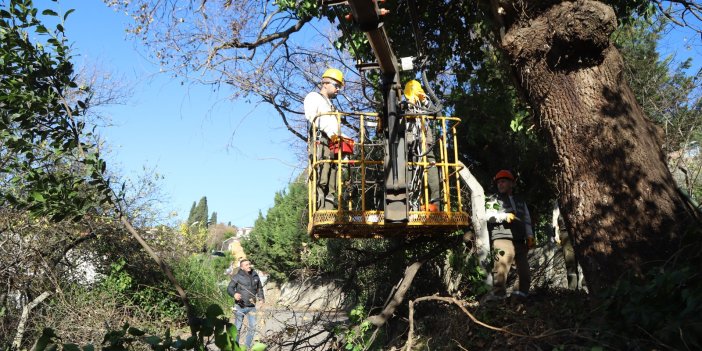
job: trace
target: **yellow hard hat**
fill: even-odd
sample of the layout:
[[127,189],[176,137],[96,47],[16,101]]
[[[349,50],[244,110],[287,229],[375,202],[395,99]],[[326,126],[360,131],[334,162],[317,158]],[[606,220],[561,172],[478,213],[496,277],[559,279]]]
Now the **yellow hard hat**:
[[344,85],[344,81],[342,72],[340,70],[333,68],[331,68],[326,70],[322,76],[322,78],[329,78],[335,80],[340,83],[341,83],[342,87]]
[[418,98],[423,95],[426,95],[421,85],[418,81],[413,79],[407,82],[404,89],[404,94],[407,99],[412,103],[416,103]]

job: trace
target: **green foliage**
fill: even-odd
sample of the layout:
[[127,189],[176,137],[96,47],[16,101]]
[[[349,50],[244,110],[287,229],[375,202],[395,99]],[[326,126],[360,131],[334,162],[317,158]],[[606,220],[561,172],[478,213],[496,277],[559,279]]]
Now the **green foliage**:
[[362,305],[358,305],[349,312],[349,325],[337,326],[334,332],[337,335],[342,335],[343,339],[344,350],[355,351],[367,350],[374,345],[369,344],[372,328],[372,324],[365,319],[369,316]]
[[224,273],[223,267],[227,267],[230,261],[227,257],[212,256],[208,254],[194,254],[183,259],[173,263],[174,274],[177,280],[188,293],[191,304],[196,314],[201,314],[205,313],[208,306],[215,305],[221,306],[221,308],[228,308],[232,303],[232,299],[227,295],[226,290],[228,282],[228,278]]
[[110,273],[101,283],[102,288],[115,294],[122,294],[128,291],[132,286],[132,278],[127,272],[123,270],[125,263],[124,259],[120,259],[119,261],[110,265]]
[[668,158],[670,167],[679,186],[698,201],[702,192],[702,180],[697,173],[701,163],[697,149],[702,142],[702,112],[699,107],[699,95],[698,82],[700,73],[692,77],[687,73],[693,62],[690,58],[673,67],[673,56],[661,58],[655,46],[671,25],[666,21],[657,22],[638,17],[617,30],[612,38],[624,57],[625,68],[624,74],[637,99],[647,116],[659,125],[662,132],[663,151]]
[[[466,288],[461,295],[464,296],[480,296],[488,292],[490,287],[484,283],[488,273],[489,272],[484,269],[481,266],[477,256],[473,254],[473,252],[463,249],[450,249],[447,254],[447,258],[450,266],[453,270],[461,275],[462,281],[461,286]],[[489,270],[492,265],[492,260],[487,268]]]
[[64,218],[79,219],[91,210],[111,201],[110,181],[105,178],[106,163],[100,158],[95,145],[86,142],[92,135],[85,132],[85,123],[81,118],[89,105],[89,89],[78,86],[75,80],[70,50],[64,35],[64,21],[73,10],[68,11],[61,17],[51,9],[41,10],[41,16],[56,17],[59,23],[50,29],[39,20],[39,11],[30,0],[11,0],[0,12],[0,74],[3,78],[0,83],[0,142],[3,146],[2,163],[0,170],[5,187],[0,187],[0,200],[4,204],[31,211],[35,215],[48,216],[58,221]]
[[207,199],[204,195],[198,202],[196,206],[194,202],[191,209],[187,223],[188,227],[194,230],[198,228],[208,228],[208,212]]
[[[145,346],[154,351],[164,351],[191,350],[204,351],[208,349],[206,345],[212,342],[222,351],[241,351],[245,349],[236,343],[237,331],[235,326],[228,322],[228,318],[221,308],[215,304],[207,307],[202,320],[195,328],[195,334],[183,340],[180,336],[173,338],[170,334],[170,330],[167,329],[163,336],[151,335],[137,328],[125,324],[121,329],[108,331],[105,335],[101,345],[103,350],[110,351],[126,351]],[[82,347],[71,343],[63,343],[60,337],[50,328],[45,328],[37,341],[34,350],[39,351],[51,351],[55,350],[74,351],[91,351],[96,348],[92,345],[86,345]],[[251,350],[262,351],[266,349],[265,344],[258,343],[253,346]]]
[[177,301],[175,296],[167,290],[168,286],[164,286],[160,289],[150,286],[140,286],[132,295],[133,302],[145,310],[145,312],[160,316],[160,320],[163,321],[177,322],[182,321],[185,316],[184,310],[179,301]]
[[[700,142],[700,121],[702,117],[698,107],[689,103],[691,95],[697,86],[696,77],[688,76],[686,72],[691,66],[691,59],[687,59],[675,67],[672,66],[673,55],[662,59],[656,49],[656,45],[669,25],[667,22],[650,22],[643,19],[638,19],[629,25],[621,27],[614,35],[614,41],[625,59],[625,75],[641,106],[649,117],[663,127],[665,132],[664,149],[666,153],[672,152],[686,147],[692,142]],[[687,132],[691,128],[695,133]]]
[[626,334],[626,339],[647,339],[651,337],[658,342],[674,349],[702,349],[702,287],[699,283],[699,266],[692,264],[687,264],[680,267],[669,269],[661,268],[649,272],[645,279],[641,280],[630,277],[621,280],[616,288],[610,292],[608,303],[603,309],[606,313],[611,328],[618,336]]
[[260,213],[251,233],[241,244],[249,257],[255,264],[268,272],[273,280],[286,281],[292,276],[294,272],[308,266],[308,262],[320,263],[320,248],[324,246],[319,242],[312,242],[306,231],[307,184],[300,182],[294,182],[289,185],[287,193],[283,191],[276,193],[273,206],[269,210],[264,218]]
[[211,225],[217,225],[217,220],[218,220],[217,216],[217,212],[215,212],[213,211],[210,218],[209,223]]
[[193,203],[189,212],[189,215],[187,221],[187,225],[193,224],[192,223],[196,220],[194,220],[196,212],[196,203],[194,200]]
[[315,17],[319,16],[320,12],[320,8],[318,5],[317,1],[309,0],[295,1],[297,0],[275,0],[275,5],[280,9],[294,14],[298,18]]
[[142,309],[145,313],[157,316],[159,320],[178,321],[184,317],[184,312],[179,302],[173,294],[169,292],[169,287],[163,282],[150,285],[138,285],[136,279],[125,270],[125,261],[121,259],[111,265],[111,269],[109,274],[101,281],[97,287],[98,290],[113,296],[120,302],[125,305],[134,305]]

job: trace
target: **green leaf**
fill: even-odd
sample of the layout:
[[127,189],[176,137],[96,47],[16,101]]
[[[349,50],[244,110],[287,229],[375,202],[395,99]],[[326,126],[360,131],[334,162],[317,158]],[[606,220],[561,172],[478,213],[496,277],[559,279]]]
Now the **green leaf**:
[[162,340],[161,339],[160,337],[156,336],[148,336],[144,338],[144,342],[145,342],[150,345],[153,346],[160,344]]
[[223,310],[222,309],[219,305],[215,304],[212,304],[207,307],[206,315],[207,319],[211,320],[215,319],[219,316],[224,314]]
[[267,345],[264,344],[259,342],[257,342],[253,344],[250,350],[251,351],[264,351],[267,349]]
[[76,10],[74,9],[69,9],[64,15],[63,20],[64,18],[64,22],[70,14]]
[[232,342],[226,333],[225,334],[221,334],[215,335],[215,344],[220,350],[225,351],[233,351],[234,347]]
[[45,351],[49,345],[52,339],[57,337],[53,329],[49,328],[44,328],[40,337],[37,341],[35,346],[35,350],[38,351]]
[[58,14],[54,11],[50,9],[44,9],[46,10],[42,11],[42,15],[49,16],[58,16]]
[[63,344],[63,350],[66,351],[81,351],[81,350],[78,345],[74,344]]
[[145,335],[145,332],[136,328],[132,327],[129,327],[128,329],[128,333],[131,335],[137,336],[141,336]]
[[85,351],[94,351],[95,349],[93,345],[91,344],[83,346],[82,350]]
[[232,341],[237,339],[238,331],[235,325],[232,324],[232,325],[228,328],[227,333]]

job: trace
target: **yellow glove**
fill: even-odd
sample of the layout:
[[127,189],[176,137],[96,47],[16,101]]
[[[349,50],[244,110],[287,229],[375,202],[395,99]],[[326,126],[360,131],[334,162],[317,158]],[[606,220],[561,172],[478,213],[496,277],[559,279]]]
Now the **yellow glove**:
[[507,223],[510,223],[516,219],[517,219],[516,215],[513,213],[507,213],[506,220]]
[[535,238],[532,236],[528,236],[527,239],[527,245],[529,249],[531,249],[535,247]]

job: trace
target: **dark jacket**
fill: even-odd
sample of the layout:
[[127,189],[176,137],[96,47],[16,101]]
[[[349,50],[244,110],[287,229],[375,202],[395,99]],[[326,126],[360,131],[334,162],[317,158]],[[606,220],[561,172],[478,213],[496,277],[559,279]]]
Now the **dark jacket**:
[[227,291],[230,296],[234,297],[235,293],[241,294],[241,300],[234,302],[241,307],[254,307],[256,303],[257,299],[264,300],[263,290],[260,278],[257,272],[253,268],[249,274],[240,268],[238,273],[233,276],[228,286]]
[[[511,196],[515,204],[513,208],[508,195],[496,194],[487,198],[486,203],[486,214],[488,217],[487,223],[489,232],[492,240],[501,239],[507,239],[515,241],[524,242],[527,236],[533,236],[530,214],[525,202],[517,196]],[[508,223],[503,219],[507,213],[513,213],[519,219]]]

